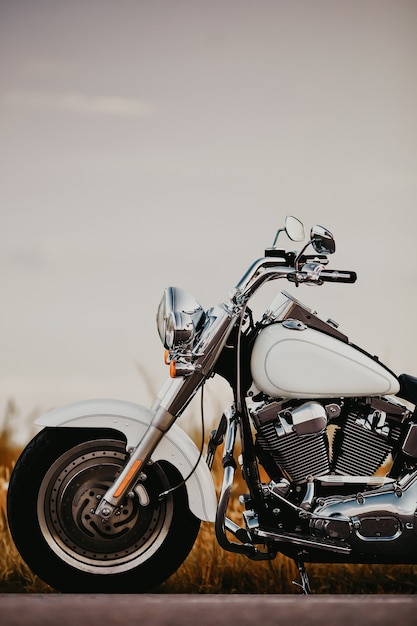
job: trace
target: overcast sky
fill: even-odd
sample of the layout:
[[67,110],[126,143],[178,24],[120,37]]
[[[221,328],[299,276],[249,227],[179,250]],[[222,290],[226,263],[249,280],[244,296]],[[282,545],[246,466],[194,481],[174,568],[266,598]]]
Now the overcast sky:
[[[147,371],[157,390],[167,376],[155,324],[156,309],[164,287],[173,283],[192,292],[205,308],[222,301],[252,261],[262,255],[287,213],[299,216],[307,226],[320,222],[334,232],[338,248],[331,265],[359,272],[358,284],[298,289],[295,294],[325,317],[335,318],[352,341],[382,358],[392,369],[417,374],[417,257],[416,253],[417,199],[417,1],[409,0],[0,0],[0,285],[2,297],[0,333],[0,412],[14,398],[22,414],[89,397],[119,397],[146,404],[153,400],[140,368]],[[294,290],[287,284],[276,284],[266,289],[266,302],[280,289]]]

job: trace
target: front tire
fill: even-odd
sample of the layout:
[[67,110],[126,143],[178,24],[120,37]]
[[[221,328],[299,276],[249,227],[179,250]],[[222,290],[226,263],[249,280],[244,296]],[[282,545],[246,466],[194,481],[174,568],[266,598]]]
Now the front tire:
[[59,428],[43,430],[30,442],[18,460],[10,479],[8,495],[8,515],[11,534],[20,553],[33,572],[55,589],[64,592],[94,592],[119,593],[148,591],[168,578],[182,564],[192,547],[199,530],[200,522],[189,510],[186,492],[183,486],[160,499],[159,495],[180,482],[180,476],[170,464],[161,462],[146,466],[138,483],[119,511],[105,523],[93,513],[98,502],[121,470],[126,460],[125,442],[113,431],[103,432]]

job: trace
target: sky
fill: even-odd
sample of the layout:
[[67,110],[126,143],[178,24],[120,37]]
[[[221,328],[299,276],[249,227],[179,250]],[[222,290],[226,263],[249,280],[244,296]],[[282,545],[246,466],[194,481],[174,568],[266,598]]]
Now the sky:
[[417,375],[417,331],[414,321],[417,302],[416,228],[417,224],[417,1],[411,0],[39,0],[0,0],[0,286],[2,297],[0,332],[0,419],[12,399],[21,418],[69,402],[95,397],[123,398],[149,406],[167,375],[155,322],[156,310],[164,288],[173,284],[189,290],[205,309],[224,300],[252,262],[263,255],[288,213],[301,218],[307,229],[319,223],[333,232],[337,245],[330,266],[358,271],[357,284],[296,288],[282,282],[268,285],[253,307],[260,313],[279,290],[287,289],[325,318],[336,319],[349,339],[380,358],[395,371]]

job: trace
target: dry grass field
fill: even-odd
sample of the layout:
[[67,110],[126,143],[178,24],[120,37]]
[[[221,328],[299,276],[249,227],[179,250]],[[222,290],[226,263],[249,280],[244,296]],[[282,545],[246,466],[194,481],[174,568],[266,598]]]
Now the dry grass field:
[[[197,540],[189,556],[181,568],[167,581],[157,589],[157,593],[242,593],[281,594],[298,593],[298,589],[290,582],[299,578],[292,561],[280,555],[272,562],[254,562],[241,556],[223,551],[217,544],[212,524],[203,523]],[[366,594],[370,593],[417,594],[417,566],[399,566],[306,564],[314,593],[339,594]],[[50,593],[54,591],[34,575],[21,559],[12,541],[8,528],[6,510],[7,484],[13,464],[19,453],[19,449],[13,445],[10,430],[6,427],[0,437],[0,593]],[[236,497],[232,497],[230,517],[238,521],[240,507]],[[220,476],[217,472],[216,480],[220,482]]]

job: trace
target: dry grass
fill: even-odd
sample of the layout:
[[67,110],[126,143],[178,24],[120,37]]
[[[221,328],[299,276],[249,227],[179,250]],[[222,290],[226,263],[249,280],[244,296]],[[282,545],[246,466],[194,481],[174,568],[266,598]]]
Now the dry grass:
[[6,508],[7,486],[7,480],[10,472],[9,468],[0,467],[0,592],[5,592],[9,593],[16,592],[43,593],[52,592],[51,588],[36,577],[22,560],[14,545],[10,535],[7,523]]
[[[291,582],[294,578],[298,581],[298,574],[292,561],[280,555],[272,562],[254,562],[242,556],[223,551],[217,544],[212,524],[203,523],[197,540],[188,558],[178,571],[155,591],[161,593],[246,593],[285,594],[299,592]],[[307,568],[314,593],[343,594],[365,594],[369,593],[412,594],[417,593],[417,566],[392,566],[307,564]],[[39,593],[49,593],[53,590],[34,575],[22,560],[12,541],[7,524],[6,509],[7,483],[14,461],[19,453],[18,449],[11,444],[10,433],[6,430],[0,437],[0,592]],[[239,522],[240,506],[235,495],[231,502],[230,517]],[[219,471],[215,477],[218,483],[221,477]]]

